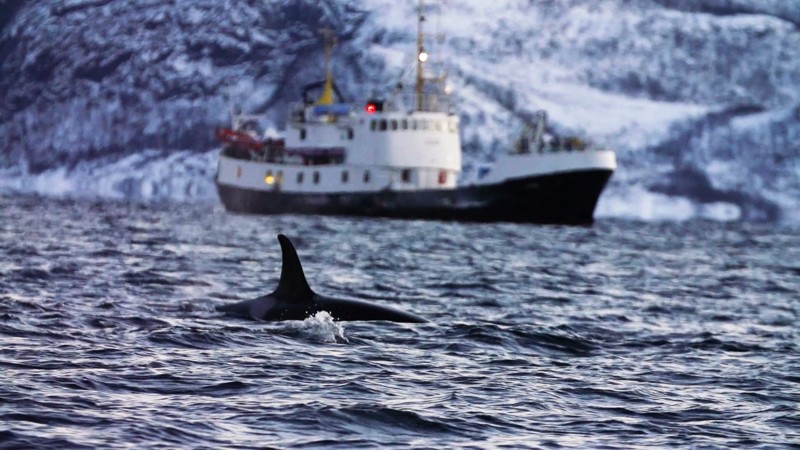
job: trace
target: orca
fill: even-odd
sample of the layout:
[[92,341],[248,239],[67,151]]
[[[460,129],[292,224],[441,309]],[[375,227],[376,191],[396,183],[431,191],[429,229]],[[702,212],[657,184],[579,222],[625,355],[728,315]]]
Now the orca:
[[271,293],[252,299],[230,304],[216,306],[217,311],[258,320],[276,321],[287,320],[303,320],[318,312],[325,311],[338,321],[385,321],[419,323],[427,322],[427,320],[419,316],[390,307],[360,300],[331,298],[317,294],[310,287],[306,280],[298,255],[291,241],[284,234],[279,234],[278,239],[282,252],[282,268],[278,287]]

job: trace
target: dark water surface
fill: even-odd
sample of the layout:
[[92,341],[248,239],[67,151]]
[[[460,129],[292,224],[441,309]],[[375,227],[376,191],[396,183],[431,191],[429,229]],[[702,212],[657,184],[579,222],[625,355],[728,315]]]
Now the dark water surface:
[[[591,228],[496,224],[476,224],[287,216],[265,217],[227,215],[216,205],[138,205],[0,197],[0,448],[133,447],[449,447],[793,447],[800,447],[800,232],[793,228],[699,222],[668,224],[601,221]],[[293,238],[312,288],[323,294],[384,302],[429,318],[431,324],[337,323],[322,314],[301,322],[264,323],[221,316],[212,306],[261,295],[274,289],[280,271],[279,231]]]

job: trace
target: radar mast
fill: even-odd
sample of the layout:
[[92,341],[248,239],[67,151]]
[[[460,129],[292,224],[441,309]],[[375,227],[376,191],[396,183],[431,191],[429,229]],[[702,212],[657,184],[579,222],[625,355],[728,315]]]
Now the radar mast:
[[423,63],[427,61],[429,55],[424,51],[423,23],[425,19],[424,12],[424,0],[419,0],[418,9],[418,22],[417,45],[417,70],[415,87],[416,101],[416,111],[423,111],[423,103],[424,87],[425,83]]
[[332,105],[334,102],[334,93],[331,69],[330,66],[330,54],[332,47],[338,44],[333,30],[327,28],[323,28],[319,30],[323,37],[324,45],[325,81],[323,91],[316,103],[318,105]]

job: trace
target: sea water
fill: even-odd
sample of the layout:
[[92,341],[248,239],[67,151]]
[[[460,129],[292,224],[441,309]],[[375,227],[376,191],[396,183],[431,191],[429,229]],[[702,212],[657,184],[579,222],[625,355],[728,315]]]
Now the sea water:
[[[726,447],[798,447],[800,435],[800,231],[788,226],[709,222],[645,223],[602,219],[591,227],[451,223],[330,217],[232,215],[213,204],[142,204],[4,196],[0,201],[0,448],[33,448],[264,448],[465,447],[469,448]],[[324,312],[302,321],[270,323],[223,316],[213,306],[259,296],[275,289],[281,265],[277,233],[292,237],[313,290],[329,296],[364,299],[410,311],[429,319],[430,323],[337,322]]]

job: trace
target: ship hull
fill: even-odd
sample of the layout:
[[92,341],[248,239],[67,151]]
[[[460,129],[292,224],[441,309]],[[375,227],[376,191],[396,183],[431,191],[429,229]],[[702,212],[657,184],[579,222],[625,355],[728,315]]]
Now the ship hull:
[[613,171],[608,169],[590,169],[517,178],[493,184],[473,185],[447,190],[387,191],[367,193],[291,193],[278,191],[256,190],[217,182],[218,195],[226,209],[231,212],[249,214],[288,214],[333,215],[482,222],[506,222],[583,225],[592,223],[597,202]]

